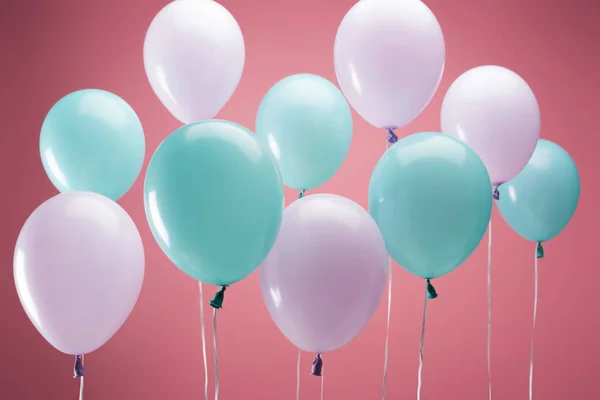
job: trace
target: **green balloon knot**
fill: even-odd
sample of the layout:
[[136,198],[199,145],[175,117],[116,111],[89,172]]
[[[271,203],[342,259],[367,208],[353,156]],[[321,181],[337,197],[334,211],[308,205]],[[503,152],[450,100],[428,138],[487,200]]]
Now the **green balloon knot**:
[[224,294],[226,290],[226,286],[222,286],[211,301],[210,300],[210,304],[213,308],[217,309],[221,309],[224,298]]
[[302,189],[299,194],[298,196],[298,200],[299,199],[303,198],[305,193],[305,189]]
[[432,299],[434,299],[438,297],[438,295],[435,289],[431,283],[429,278],[428,280],[427,278],[427,298],[431,300]]
[[544,250],[541,242],[538,242],[537,247],[537,258],[539,259],[544,258]]

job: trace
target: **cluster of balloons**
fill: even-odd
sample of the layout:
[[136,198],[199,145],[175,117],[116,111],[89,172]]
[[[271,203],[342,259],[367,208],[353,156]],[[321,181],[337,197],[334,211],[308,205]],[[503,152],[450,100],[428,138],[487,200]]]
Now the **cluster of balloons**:
[[[313,374],[319,375],[320,354],[343,347],[363,329],[376,309],[385,287],[388,254],[408,272],[428,280],[447,274],[461,265],[478,245],[489,223],[494,195],[505,219],[520,235],[537,242],[548,241],[563,229],[576,209],[580,183],[574,163],[563,148],[539,139],[540,119],[537,101],[527,83],[514,72],[495,66],[477,67],[458,78],[445,96],[441,116],[443,132],[422,132],[398,140],[393,130],[407,126],[425,108],[437,90],[444,69],[445,47],[441,28],[431,10],[419,0],[370,0],[357,2],[342,20],[335,39],[334,56],[336,74],[341,90],[323,77],[307,74],[292,75],[280,81],[267,92],[258,111],[254,132],[232,122],[213,119],[233,94],[241,78],[245,56],[244,38],[236,20],[223,6],[213,1],[176,1],[165,6],[151,22],[144,45],[144,65],[153,91],[175,118],[186,124],[165,138],[152,157],[145,174],[144,202],[147,219],[156,242],[174,265],[194,279],[223,287],[210,305],[221,308],[225,289],[260,268],[261,289],[269,312],[284,335],[299,348],[318,354]],[[134,307],[144,276],[144,250],[137,227],[116,201],[127,192],[141,172],[145,151],[144,132],[134,110],[118,96],[101,90],[82,90],[63,97],[49,112],[42,127],[39,147],[45,170],[60,194],[43,203],[28,219],[19,235],[14,260],[15,281],[21,302],[34,325],[51,344],[63,352],[78,356],[96,350],[118,330]],[[369,212],[348,198],[329,194],[302,196],[304,192],[321,186],[337,172],[347,155],[352,137],[351,107],[372,125],[387,131],[391,146],[375,167],[369,188]],[[301,191],[301,198],[285,208],[283,184]]]

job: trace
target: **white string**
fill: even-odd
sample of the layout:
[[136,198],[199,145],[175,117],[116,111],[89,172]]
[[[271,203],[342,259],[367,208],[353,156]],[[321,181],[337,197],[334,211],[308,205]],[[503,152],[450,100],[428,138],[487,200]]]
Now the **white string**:
[[388,306],[387,311],[386,334],[384,357],[383,379],[382,392],[382,400],[385,400],[386,396],[387,388],[387,377],[388,355],[389,343],[390,321],[391,310],[392,292],[392,260],[390,256],[388,256],[388,272],[389,276],[388,281]]
[[533,400],[533,385],[534,349],[534,340],[536,320],[537,315],[538,297],[538,267],[537,244],[536,246],[535,258],[534,265],[534,295],[533,318],[532,331],[531,335],[530,352],[530,361],[529,384],[529,400]]
[[302,350],[298,349],[297,369],[297,383],[296,396],[296,400],[300,400],[300,381],[301,377],[300,376],[301,356],[301,351]]
[[201,335],[202,348],[204,369],[204,392],[205,400],[208,400],[209,396],[208,379],[208,370],[207,357],[206,342],[205,327],[204,310],[203,287],[202,282],[199,282],[199,293],[200,313]]
[[[80,385],[79,396],[79,400],[84,400],[84,376],[81,376],[80,379]],[[82,355],[81,357],[82,367],[84,364],[84,355]]]
[[324,398],[324,369],[325,368],[321,367],[321,382],[320,395],[320,399],[323,400]]
[[423,353],[425,333],[426,320],[428,299],[427,294],[427,290],[426,288],[423,314],[421,336],[419,355],[418,383],[417,392],[417,400],[420,400],[421,395],[422,381],[423,357]]
[[217,310],[216,307],[213,311],[213,339],[214,347],[213,352],[214,352],[215,386],[215,395],[214,400],[218,400],[219,390],[219,368],[218,363],[217,340]]
[[487,358],[488,380],[488,384],[489,400],[492,400],[492,391],[491,368],[491,320],[492,316],[491,295],[491,262],[492,240],[492,223],[490,219],[488,230],[488,263],[487,280],[488,302],[488,321],[487,350]]

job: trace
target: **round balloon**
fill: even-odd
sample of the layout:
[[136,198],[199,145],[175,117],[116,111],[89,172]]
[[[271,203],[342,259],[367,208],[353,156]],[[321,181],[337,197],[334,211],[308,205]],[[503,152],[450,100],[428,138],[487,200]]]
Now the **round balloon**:
[[235,91],[242,75],[245,57],[245,47],[242,32],[234,17],[221,5],[214,1],[175,1],[166,5],[153,20],[147,32],[144,44],[144,63],[147,76],[154,91],[160,100],[175,118],[186,124],[213,118],[223,107]]
[[436,18],[429,8],[420,0],[371,0],[356,2],[344,18],[337,32],[334,49],[334,61],[337,78],[343,92],[351,105],[366,121],[379,128],[394,129],[405,126],[418,116],[430,101],[438,87],[443,71],[445,56],[445,46],[442,31]]
[[53,106],[47,115],[42,126],[40,138],[40,153],[45,171],[53,184],[60,192],[87,191],[98,193],[116,201],[130,189],[141,171],[145,154],[145,140],[142,125],[134,110],[120,97],[107,91],[92,89],[87,89],[74,92],[64,97]]
[[37,208],[26,221],[18,237],[14,255],[14,277],[18,295],[22,305],[31,321],[44,338],[59,351],[74,355],[83,355],[98,349],[116,333],[128,317],[137,301],[142,285],[144,274],[144,252],[142,240],[136,226],[125,210],[111,200],[98,194],[87,192],[70,192],[52,197]]
[[284,185],[301,190],[315,188],[327,182],[341,166],[349,150],[352,137],[352,117],[350,109],[344,97],[334,84],[319,76],[307,74],[298,74],[283,79],[270,89],[262,101],[258,113],[256,123],[256,135],[262,143],[270,148],[278,163]]
[[450,272],[462,264],[476,248],[485,232],[491,216],[492,202],[491,184],[485,167],[475,152],[460,141],[443,134],[426,132],[408,136],[398,141],[382,156],[373,173],[369,188],[369,210],[380,228],[390,254],[399,265],[414,275],[428,279],[439,277]]
[[576,209],[580,194],[580,180],[575,163],[566,151],[555,143],[545,140],[540,140],[528,164],[516,178],[499,187],[500,199],[496,202],[503,217],[512,228],[521,236],[531,241],[542,242],[552,239],[562,231],[571,219]]
[[376,310],[385,286],[387,259],[385,244],[377,225],[366,211],[356,203],[344,197],[328,194],[319,194],[305,197],[293,203],[285,209],[281,230],[273,249],[260,268],[261,287],[264,299],[271,316],[282,333],[295,345],[303,350],[318,353],[330,352],[343,346],[353,339],[365,326]]
[[483,66],[469,70],[459,77],[450,87],[443,101],[441,116],[442,131],[464,142],[474,149],[483,161],[488,171],[493,185],[498,186],[515,177],[525,166],[533,153],[540,134],[540,113],[536,98],[530,87],[519,75],[503,67],[495,66]]
[[262,147],[252,132],[241,126],[227,121],[211,120],[185,126],[175,131],[163,141],[151,159],[146,175],[144,193],[145,210],[153,235],[163,251],[176,266],[195,279],[209,284],[230,285],[244,278],[256,269],[270,251],[280,227],[284,203],[282,182],[275,161],[266,148]]

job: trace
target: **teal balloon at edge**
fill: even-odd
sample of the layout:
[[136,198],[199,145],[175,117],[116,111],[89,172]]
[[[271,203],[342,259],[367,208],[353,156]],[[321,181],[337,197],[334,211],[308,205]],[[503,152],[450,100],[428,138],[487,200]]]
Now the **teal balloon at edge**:
[[538,242],[548,241],[560,233],[570,221],[577,207],[580,194],[580,179],[575,163],[567,152],[557,144],[546,140],[539,140],[535,150],[530,160],[524,169],[512,180],[498,187],[500,198],[496,203],[504,219],[519,235],[531,241]]
[[106,91],[95,89],[86,89],[71,93],[59,100],[51,109],[45,119],[41,130],[40,141],[40,153],[45,171],[53,184],[60,192],[83,191],[95,192],[116,201],[130,189],[141,171],[145,154],[145,138],[141,122],[133,109],[121,97]]
[[256,139],[252,132],[241,126],[227,121],[211,120],[187,125],[178,129],[165,139],[153,155],[147,170],[144,188],[145,211],[153,234],[161,249],[176,266],[191,277],[206,283],[218,285],[229,285],[241,280],[253,272],[270,252],[279,231],[284,207],[283,186],[275,161],[267,150]]
[[269,148],[276,159],[285,185],[298,190],[315,188],[325,183],[336,173],[343,163],[348,153],[352,138],[352,120],[351,109],[340,90],[331,82],[319,76],[308,74],[299,74],[287,77],[275,84],[266,94],[260,105],[256,121],[256,135],[263,144]]
[[400,140],[385,152],[374,170],[369,187],[369,210],[382,231],[389,254],[402,267],[414,275],[428,279],[443,276],[460,266],[471,254],[480,242],[490,221],[492,205],[492,186],[485,166],[475,152],[462,142],[443,134],[426,132],[411,135]]

